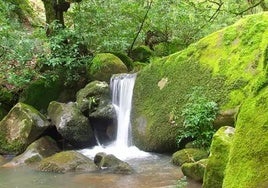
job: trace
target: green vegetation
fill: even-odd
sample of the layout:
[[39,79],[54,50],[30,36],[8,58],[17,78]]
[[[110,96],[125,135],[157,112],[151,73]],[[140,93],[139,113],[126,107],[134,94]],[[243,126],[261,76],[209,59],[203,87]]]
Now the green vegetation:
[[[184,139],[190,138],[193,139],[192,145],[199,148],[204,148],[209,149],[212,137],[215,132],[215,130],[212,124],[216,117],[218,111],[218,107],[216,103],[207,99],[203,94],[202,88],[195,87],[192,92],[189,96],[188,100],[185,106],[182,110],[182,114],[181,115],[185,118],[183,123],[184,129],[178,134],[177,139],[178,145],[180,145],[181,141]],[[175,109],[174,116],[174,120],[178,119],[176,114],[177,113]]]

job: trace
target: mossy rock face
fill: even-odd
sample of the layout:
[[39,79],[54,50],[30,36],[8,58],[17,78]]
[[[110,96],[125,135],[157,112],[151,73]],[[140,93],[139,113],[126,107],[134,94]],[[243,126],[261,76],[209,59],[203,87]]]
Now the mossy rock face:
[[75,151],[64,151],[51,156],[42,160],[38,166],[38,170],[46,172],[52,172],[59,173],[72,172],[76,171],[77,172],[92,172],[97,170],[97,167],[92,160],[81,154]]
[[67,104],[54,101],[53,101],[49,104],[48,111],[48,115],[51,119],[52,123],[56,126],[57,130],[61,135],[64,139],[65,139],[71,144],[76,147],[82,147],[89,146],[94,144],[94,136],[92,128],[89,122],[88,118],[83,115],[76,105],[76,104],[71,102]]
[[[207,163],[207,159],[202,159],[202,160],[192,163],[184,163],[181,167],[183,174],[188,177],[196,181],[202,182],[203,180],[204,174],[206,167]],[[215,186],[214,188],[216,188]]]
[[176,152],[172,155],[172,163],[179,166],[183,165],[185,163],[193,163],[202,159],[204,159],[208,157],[208,152],[200,149],[190,148],[186,149],[183,149]]
[[[246,17],[235,24],[212,34],[191,45],[186,49],[182,51],[152,62],[138,73],[135,86],[133,98],[132,131],[134,144],[144,150],[162,152],[173,151],[177,149],[176,137],[183,128],[183,119],[181,112],[187,101],[187,95],[191,93],[192,87],[199,86],[204,89],[204,94],[208,100],[217,102],[221,110],[233,109],[241,104],[252,93],[256,94],[268,84],[266,75],[268,32],[268,13],[263,13]],[[174,121],[174,108],[177,116],[176,121]]]
[[43,115],[38,111],[34,108],[30,106],[23,103],[17,103],[11,110],[8,114],[0,123],[0,154],[19,154],[23,152],[29,144],[30,144],[35,140],[49,127],[49,123],[44,115]]
[[241,107],[237,118],[235,134],[230,149],[229,159],[226,167],[224,180],[223,181],[223,188],[241,188],[248,187],[246,188],[268,187],[268,123],[268,87],[265,87],[259,92],[257,96],[253,96],[245,100]]
[[229,158],[228,158],[232,141],[233,140],[234,132],[234,128],[232,127],[225,126],[223,127],[222,127],[215,133],[213,137],[212,142],[210,149],[210,154],[208,158],[207,166],[205,171],[205,175],[203,185],[204,188],[221,188],[224,177],[224,172]]
[[44,158],[48,157],[55,154],[60,151],[55,141],[51,138],[47,136],[43,137],[40,138],[27,147],[26,151],[12,159],[12,160],[4,165],[4,167],[12,167],[24,165],[33,165],[39,162]]
[[126,73],[129,71],[128,70],[125,64],[116,56],[110,53],[100,53],[95,56],[92,61],[92,65],[90,67],[88,71],[89,77],[90,77],[94,80],[104,81],[109,82],[112,75],[115,74],[122,73]]
[[229,126],[234,127],[235,123],[236,116],[238,112],[238,107],[234,109],[223,110],[225,111],[220,111],[217,116],[213,123],[214,128],[217,130],[221,127],[225,126]]
[[149,47],[145,46],[139,46],[132,50],[131,55],[130,53],[131,58],[135,61],[142,62],[149,62],[150,57],[153,56],[153,52]]

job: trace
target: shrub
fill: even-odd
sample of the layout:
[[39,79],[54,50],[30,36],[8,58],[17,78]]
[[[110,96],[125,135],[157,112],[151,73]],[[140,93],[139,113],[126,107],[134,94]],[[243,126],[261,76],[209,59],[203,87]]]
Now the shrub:
[[189,139],[189,138],[193,139],[193,145],[199,147],[204,148],[208,148],[210,145],[212,137],[215,132],[215,130],[212,124],[216,117],[218,111],[218,107],[216,103],[206,98],[203,93],[203,89],[200,87],[194,87],[192,93],[188,95],[188,101],[184,107],[181,114],[184,118],[183,126],[184,128],[177,137],[177,143],[179,144],[184,139]]

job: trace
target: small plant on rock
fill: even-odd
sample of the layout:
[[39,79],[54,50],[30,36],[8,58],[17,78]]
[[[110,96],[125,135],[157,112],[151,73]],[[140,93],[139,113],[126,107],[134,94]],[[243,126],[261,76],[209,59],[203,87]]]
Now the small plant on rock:
[[210,146],[213,134],[216,132],[212,124],[216,117],[218,110],[218,106],[216,102],[211,101],[204,96],[203,88],[199,87],[194,87],[192,93],[188,95],[188,101],[184,107],[181,114],[184,118],[183,126],[184,128],[177,137],[177,143],[179,144],[184,139],[193,139],[193,145],[197,147],[206,149]]

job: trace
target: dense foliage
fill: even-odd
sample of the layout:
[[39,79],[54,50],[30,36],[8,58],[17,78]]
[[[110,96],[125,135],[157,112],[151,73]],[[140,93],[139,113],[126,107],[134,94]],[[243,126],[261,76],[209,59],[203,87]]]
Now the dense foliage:
[[188,101],[184,107],[181,114],[184,118],[183,127],[184,125],[184,130],[178,135],[177,139],[178,145],[184,139],[188,138],[193,139],[193,145],[200,148],[209,148],[212,138],[212,137],[215,132],[215,130],[212,124],[216,117],[218,111],[218,107],[217,103],[209,100],[205,97],[203,93],[202,88],[198,87],[194,87],[192,93],[188,97]]

